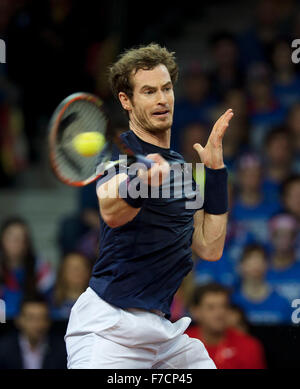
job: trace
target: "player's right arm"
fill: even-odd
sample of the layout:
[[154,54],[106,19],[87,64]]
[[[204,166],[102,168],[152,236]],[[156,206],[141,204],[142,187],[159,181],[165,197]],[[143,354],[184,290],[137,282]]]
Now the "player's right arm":
[[132,220],[139,212],[141,208],[133,208],[122,199],[119,193],[119,187],[120,183],[128,178],[127,174],[122,173],[112,177],[111,179],[98,186],[97,191],[97,196],[98,196],[100,212],[103,220],[109,227],[114,228],[121,226]]
[[[97,194],[99,202],[100,213],[104,221],[109,227],[114,228],[119,227],[127,223],[136,217],[136,215],[140,212],[141,208],[135,208],[127,203],[126,200],[121,197],[119,191],[119,186],[123,181],[128,179],[128,175],[124,172],[119,174],[115,175],[107,181],[97,186]],[[153,160],[155,162],[148,171],[142,170],[139,171],[138,176],[143,183],[154,186],[161,185],[163,181],[169,173],[169,165],[165,160],[165,159],[158,154],[150,154],[145,157]]]

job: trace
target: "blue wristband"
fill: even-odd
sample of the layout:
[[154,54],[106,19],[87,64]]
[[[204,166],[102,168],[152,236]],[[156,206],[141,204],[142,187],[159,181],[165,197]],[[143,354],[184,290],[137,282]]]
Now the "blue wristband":
[[204,201],[203,208],[206,213],[213,214],[217,215],[226,213],[228,210],[228,188],[227,184],[228,176],[227,168],[226,167],[219,169],[211,169],[205,166],[205,178]]
[[[122,199],[129,205],[134,208],[141,208],[147,198],[145,197],[140,196],[140,195],[135,198],[133,198],[130,194],[129,190],[130,186],[130,182],[135,178],[138,176],[136,175],[128,175],[128,178],[121,182],[119,186],[119,194]],[[137,186],[137,189],[141,188],[140,187],[140,182]]]

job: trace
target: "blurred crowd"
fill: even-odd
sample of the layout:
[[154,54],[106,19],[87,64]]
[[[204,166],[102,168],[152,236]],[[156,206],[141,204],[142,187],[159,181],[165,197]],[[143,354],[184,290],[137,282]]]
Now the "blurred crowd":
[[[219,368],[265,368],[267,364],[263,343],[251,335],[251,328],[257,326],[292,326],[292,301],[300,297],[300,66],[291,61],[293,39],[300,38],[300,5],[298,1],[257,0],[251,25],[239,33],[223,30],[211,34],[206,50],[211,66],[202,57],[185,64],[179,83],[180,94],[176,100],[171,142],[171,147],[182,154],[187,162],[195,164],[200,161],[192,146],[197,142],[205,145],[214,122],[228,108],[233,108],[234,115],[223,141],[224,160],[229,172],[229,196],[230,206],[227,237],[222,258],[216,262],[205,261],[193,254],[195,264],[192,272],[185,280],[175,296],[172,307],[172,321],[188,314],[193,320],[187,333],[202,340]],[[151,27],[139,35],[145,42],[137,41],[129,34],[124,39],[121,29],[109,27],[109,5],[93,5],[94,14],[78,1],[52,0],[41,2],[21,0],[0,0],[0,35],[7,43],[7,65],[0,66],[0,188],[15,188],[19,174],[41,160],[34,139],[45,136],[44,127],[56,103],[73,91],[86,90],[102,97],[119,120],[116,124],[126,129],[119,107],[114,105],[106,82],[104,70],[124,46],[152,41]],[[0,234],[0,296],[6,303],[6,320],[12,320],[17,331],[0,338],[0,368],[12,367],[34,368],[65,367],[65,353],[62,336],[54,336],[49,329],[51,323],[67,321],[72,305],[87,286],[92,267],[99,249],[99,213],[95,184],[78,190],[78,205],[76,213],[64,216],[57,230],[57,242],[61,255],[57,270],[41,254],[35,251],[28,224],[19,214],[2,222]],[[13,357],[7,358],[7,348],[16,350]],[[168,24],[177,20],[178,14],[172,13]],[[159,35],[154,37],[159,43],[166,38]],[[95,23],[100,14],[105,23]]]

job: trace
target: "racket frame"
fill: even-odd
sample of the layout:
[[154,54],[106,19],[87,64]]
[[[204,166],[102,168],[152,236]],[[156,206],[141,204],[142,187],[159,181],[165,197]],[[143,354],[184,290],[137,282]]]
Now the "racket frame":
[[101,111],[102,101],[96,96],[88,93],[82,92],[77,92],[65,98],[58,106],[55,110],[51,118],[49,126],[48,145],[49,143],[49,155],[51,168],[58,179],[67,185],[72,186],[79,187],[87,185],[93,182],[99,178],[103,173],[94,175],[85,180],[81,181],[72,181],[66,177],[61,174],[59,170],[56,162],[55,153],[57,135],[62,117],[69,106],[76,101],[81,100],[85,100],[94,103]]

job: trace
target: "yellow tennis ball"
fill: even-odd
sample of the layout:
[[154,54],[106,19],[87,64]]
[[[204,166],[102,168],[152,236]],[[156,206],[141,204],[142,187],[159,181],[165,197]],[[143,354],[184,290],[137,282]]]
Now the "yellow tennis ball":
[[72,141],[74,147],[77,152],[81,155],[86,157],[90,157],[95,155],[99,153],[102,149],[105,143],[105,138],[103,134],[96,132],[85,132],[75,136]]

